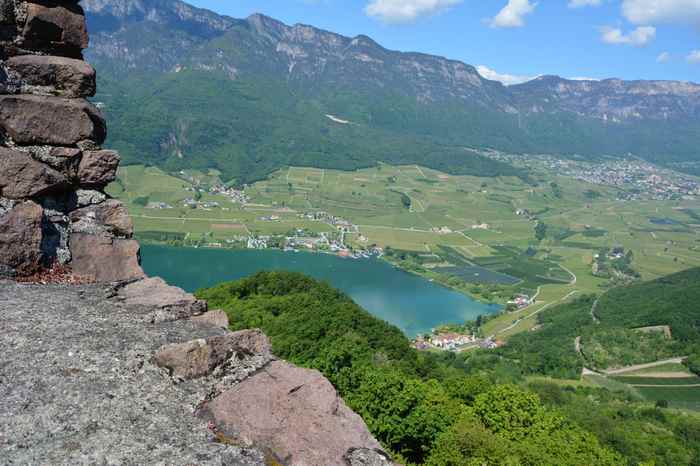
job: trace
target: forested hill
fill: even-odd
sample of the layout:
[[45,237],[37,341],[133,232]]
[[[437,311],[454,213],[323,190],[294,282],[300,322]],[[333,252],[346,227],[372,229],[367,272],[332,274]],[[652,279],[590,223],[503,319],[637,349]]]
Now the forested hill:
[[99,71],[102,102],[111,123],[111,145],[121,150],[127,162],[148,162],[170,169],[189,167],[217,167],[228,177],[249,182],[285,164],[352,169],[383,161],[391,163],[417,163],[454,173],[512,174],[512,168],[473,154],[465,148],[491,148],[514,152],[545,152],[589,157],[632,154],[692,171],[699,159],[696,149],[700,136],[700,85],[679,82],[571,81],[555,77],[543,77],[518,86],[507,87],[481,77],[473,66],[436,56],[389,51],[366,36],[350,38],[304,25],[289,26],[259,14],[242,20],[225,17],[173,0],[85,0],[92,43],[87,55]]
[[260,327],[270,337],[275,355],[301,365],[318,369],[331,380],[351,408],[362,416],[371,431],[395,456],[395,460],[402,464],[425,464],[439,466],[470,464],[614,465],[623,464],[622,456],[600,444],[596,437],[542,404],[536,394],[511,385],[495,384],[486,376],[471,376],[440,361],[434,355],[417,353],[398,329],[372,316],[343,294],[322,283],[295,273],[283,272],[261,272],[251,277],[198,292],[199,297],[207,299],[212,306],[224,309],[230,317],[233,328]]
[[[556,362],[547,346],[516,347],[513,357],[493,352],[436,353],[415,351],[398,329],[372,316],[343,294],[325,284],[295,273],[283,272],[262,272],[251,277],[198,292],[211,306],[224,309],[229,316],[233,328],[260,327],[269,335],[276,355],[300,365],[320,370],[337,388],[349,406],[363,418],[372,432],[401,464],[424,464],[432,466],[478,465],[630,465],[650,464],[669,466],[697,464],[700,457],[700,421],[697,416],[660,409],[601,388],[566,386],[545,382],[531,382],[520,374],[533,359],[553,367]],[[590,320],[591,301],[582,302],[571,308]],[[560,342],[550,339],[549,344],[559,349],[574,347],[573,336]],[[572,314],[565,309],[561,320],[572,320]],[[552,310],[547,319],[548,326],[556,314]],[[534,338],[542,334],[535,332],[523,337]]]
[[[602,370],[636,364],[648,363],[673,357],[692,356],[700,360],[700,268],[694,268],[655,280],[612,289],[596,300],[594,296],[581,297],[573,302],[554,307],[539,315],[540,329],[536,332],[514,336],[506,347],[498,350],[502,356],[516,362],[525,373],[575,379],[579,378],[583,367]],[[581,353],[577,352],[573,343],[580,336]],[[661,331],[663,326],[669,326],[670,338]],[[649,333],[641,330],[656,327],[659,331]]]

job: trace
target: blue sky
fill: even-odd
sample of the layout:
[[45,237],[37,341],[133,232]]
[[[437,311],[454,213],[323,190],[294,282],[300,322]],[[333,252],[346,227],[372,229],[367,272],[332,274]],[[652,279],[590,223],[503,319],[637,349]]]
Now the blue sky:
[[673,79],[700,82],[700,0],[313,0],[185,0],[192,4],[242,19],[257,11],[291,24],[304,23],[350,36],[366,34],[389,49],[430,53],[456,59],[481,67],[482,73],[509,83],[543,74],[553,74],[573,78]]

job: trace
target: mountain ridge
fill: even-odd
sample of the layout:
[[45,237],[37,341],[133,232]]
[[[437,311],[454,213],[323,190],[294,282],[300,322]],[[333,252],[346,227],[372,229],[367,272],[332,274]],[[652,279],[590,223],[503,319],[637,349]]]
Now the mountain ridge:
[[[117,127],[114,143],[126,156],[126,162],[144,161],[175,169],[205,166],[202,156],[213,153],[211,166],[242,182],[258,179],[286,164],[303,163],[321,167],[351,169],[382,162],[395,163],[420,163],[435,168],[474,162],[465,158],[464,147],[520,153],[547,153],[588,158],[638,156],[657,163],[700,173],[700,156],[695,149],[700,138],[700,84],[678,81],[571,80],[547,75],[512,87],[484,78],[473,65],[425,53],[391,51],[364,34],[350,37],[303,24],[289,25],[259,13],[240,20],[190,6],[178,0],[85,0],[94,44],[87,56],[107,82],[100,97],[108,110],[132,119],[135,110],[116,106],[105,94],[119,91],[120,86],[145,87],[141,96],[147,109],[158,106],[147,118],[174,122],[150,132],[152,154],[138,155],[128,150],[133,136]],[[242,112],[226,115],[185,111],[155,95],[173,92],[173,86],[181,88],[172,100],[209,100],[224,99]],[[207,137],[206,149],[192,142],[206,138],[204,133],[193,128],[208,120],[237,119],[222,124],[215,137]],[[346,127],[344,131],[324,119],[327,113],[365,128],[366,143],[357,142],[357,128]],[[259,120],[256,139],[242,133],[245,120]],[[210,89],[208,95],[190,95],[216,81],[218,90]],[[456,173],[474,173],[474,167],[456,168]],[[441,153],[441,162],[433,161],[435,152]],[[246,107],[254,101],[261,103],[257,108]],[[304,123],[315,128],[300,130]],[[502,173],[500,167],[488,173]]]

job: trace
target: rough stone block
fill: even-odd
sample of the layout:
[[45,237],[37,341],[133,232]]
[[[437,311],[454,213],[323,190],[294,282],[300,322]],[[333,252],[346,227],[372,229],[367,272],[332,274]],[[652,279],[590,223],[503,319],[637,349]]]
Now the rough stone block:
[[196,316],[191,319],[194,323],[200,326],[204,327],[227,328],[229,327],[229,320],[227,315],[224,311],[220,310],[212,310],[200,316]]
[[210,401],[199,413],[224,433],[247,443],[262,446],[272,451],[289,465],[330,465],[347,466],[346,455],[358,449],[381,451],[381,446],[371,435],[363,420],[348,408],[329,381],[316,371],[299,368],[282,361],[273,361],[260,371]]
[[226,335],[191,341],[186,343],[167,345],[161,348],[154,357],[154,361],[158,366],[167,368],[173,378],[184,380],[193,379],[210,375],[227,364],[236,364],[238,360],[242,361],[248,356],[256,355],[265,358],[265,364],[271,359],[269,339],[259,330],[245,330]]
[[0,147],[0,195],[7,198],[16,199],[23,199],[69,188],[70,184],[66,176],[46,165],[34,159],[28,153]]
[[90,140],[98,144],[103,143],[106,136],[106,124],[100,111],[93,105],[83,99],[68,99],[57,97],[26,95],[0,96],[0,128],[16,143],[20,145],[40,145],[75,146],[79,141]]
[[29,201],[14,205],[9,211],[0,212],[0,269],[11,270],[20,275],[29,275],[39,270],[42,264],[43,257],[41,252],[43,212],[42,208],[33,202]]
[[81,58],[81,50],[87,48],[89,41],[84,12],[77,2],[49,0],[43,0],[34,2],[28,2],[26,8],[26,19],[22,33],[22,41],[25,48],[40,50],[77,58]]
[[179,288],[168,285],[163,279],[156,277],[154,278],[146,278],[127,285],[120,290],[117,297],[126,308],[131,308],[144,315],[152,322],[160,322],[180,320],[203,314],[207,311],[207,303],[197,299],[192,295]]
[[11,81],[17,82],[21,93],[57,95],[70,98],[89,97],[95,95],[96,87],[96,74],[94,68],[84,61],[64,57],[54,56],[23,55],[10,58],[4,64]]
[[79,233],[72,233],[70,240],[70,250],[72,254],[71,269],[77,275],[103,283],[127,281],[144,277],[144,273],[140,265],[139,254],[140,248],[138,242],[131,240],[119,239],[102,236]]
[[118,152],[107,150],[89,151],[84,152],[78,171],[78,177],[80,185],[86,187],[96,187],[101,188],[112,182],[116,179],[120,158]]
[[81,158],[82,153],[79,149],[73,148],[45,146],[24,146],[20,150],[30,153],[33,158],[51,167],[67,177],[71,181],[76,180],[77,176],[78,168]]
[[75,210],[70,214],[71,230],[78,233],[99,234],[107,233],[116,237],[129,238],[133,237],[133,223],[129,215],[127,210],[121,202],[115,199],[111,199],[104,202]]

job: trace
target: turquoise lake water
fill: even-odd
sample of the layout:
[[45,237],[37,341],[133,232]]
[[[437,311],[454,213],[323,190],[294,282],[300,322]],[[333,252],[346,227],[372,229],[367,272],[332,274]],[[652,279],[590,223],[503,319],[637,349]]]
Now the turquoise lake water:
[[325,254],[284,252],[276,250],[232,250],[177,248],[161,246],[145,245],[142,249],[143,268],[148,274],[160,276],[170,283],[191,292],[204,287],[209,287],[221,282],[239,279],[263,270],[287,270],[301,272],[318,279],[324,280],[345,292],[372,314],[397,326],[409,337],[429,331],[437,325],[475,319],[478,315],[497,312],[502,308],[498,305],[487,305],[444,287],[398,269],[383,261],[375,259],[345,259]]

